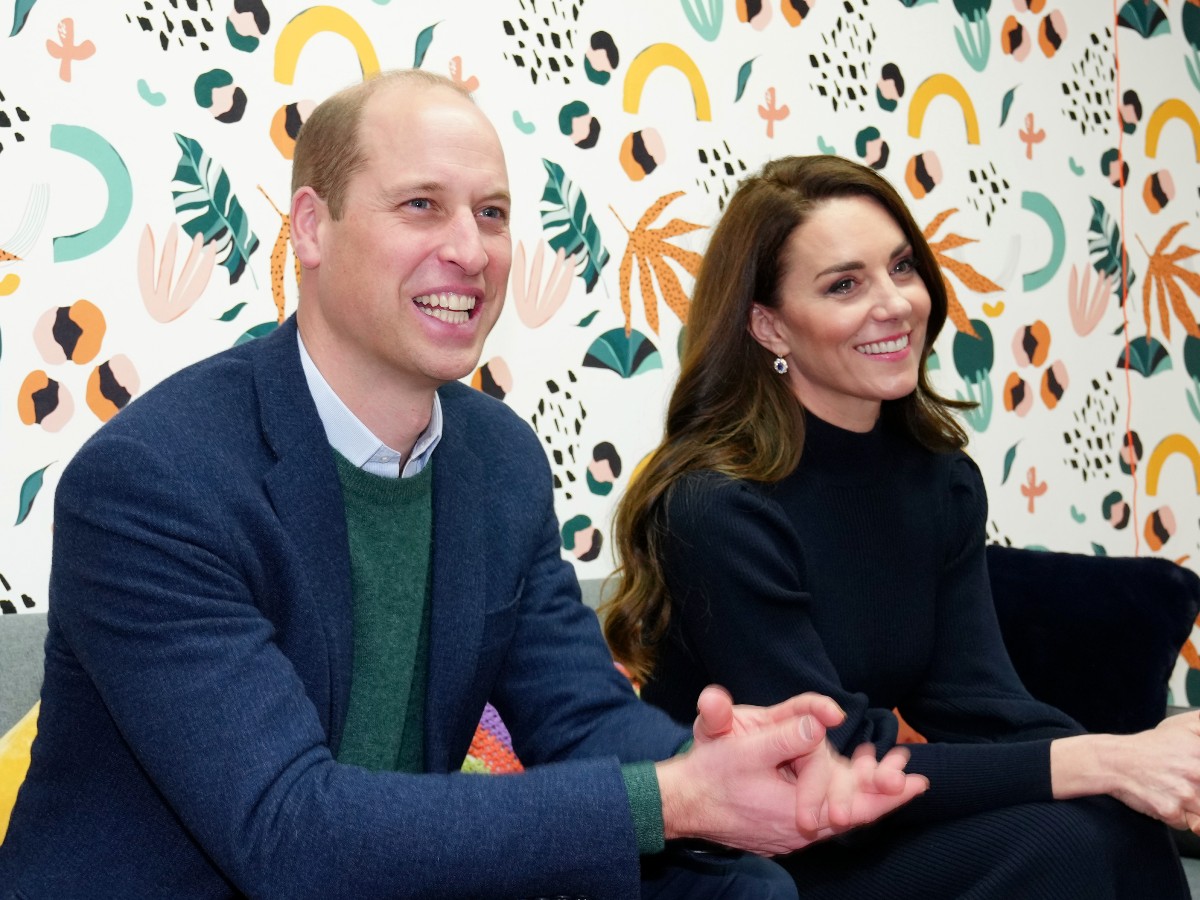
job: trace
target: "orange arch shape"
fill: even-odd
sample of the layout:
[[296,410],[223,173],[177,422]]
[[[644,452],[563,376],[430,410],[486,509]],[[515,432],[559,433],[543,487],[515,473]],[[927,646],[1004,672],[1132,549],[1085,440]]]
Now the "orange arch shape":
[[1196,485],[1197,494],[1200,494],[1200,452],[1192,441],[1183,435],[1175,433],[1167,436],[1155,447],[1146,465],[1146,492],[1149,497],[1157,494],[1160,475],[1165,461],[1174,454],[1182,454],[1190,461]]
[[275,52],[274,77],[277,82],[283,84],[293,84],[300,53],[310,39],[320,32],[333,32],[345,37],[355,49],[364,80],[379,73],[380,67],[377,54],[369,37],[357,20],[342,10],[331,6],[315,6],[301,12],[288,22],[280,33]]

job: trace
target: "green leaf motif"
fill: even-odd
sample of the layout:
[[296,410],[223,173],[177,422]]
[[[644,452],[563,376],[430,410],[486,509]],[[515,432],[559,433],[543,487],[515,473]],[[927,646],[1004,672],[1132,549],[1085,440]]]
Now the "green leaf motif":
[[1129,28],[1144,38],[1150,38],[1169,33],[1170,27],[1166,16],[1161,8],[1152,0],[1128,0],[1121,9],[1118,18],[1118,26]]
[[542,197],[541,220],[551,248],[556,251],[561,249],[567,257],[574,257],[576,274],[583,279],[588,294],[594,289],[602,269],[609,261],[609,252],[604,248],[598,227],[588,210],[586,197],[566,176],[561,166],[549,160],[542,159],[548,176]]
[[250,256],[259,247],[259,240],[251,230],[246,214],[231,187],[229,178],[219,163],[212,159],[194,139],[176,133],[175,138],[182,152],[171,187],[176,211],[181,218],[184,231],[193,238],[200,234],[204,243],[214,243],[217,249],[216,261],[228,270],[231,284],[237,283],[243,273]]
[[965,332],[957,331],[953,339],[952,348],[955,367],[960,377],[969,382],[986,379],[994,364],[994,342],[990,329],[984,320],[971,318],[970,322],[976,333],[976,337]]
[[1186,672],[1185,679],[1185,689],[1187,700],[1189,705],[1200,705],[1200,669],[1193,669],[1189,667]]
[[225,322],[229,322],[236,318],[241,311],[247,304],[246,302],[240,302],[223,313],[218,319],[218,321]]
[[1069,511],[1072,519],[1074,522],[1081,524],[1085,522],[1087,518],[1086,514],[1080,511],[1072,504]]
[[723,0],[680,0],[684,13],[692,27],[703,39],[711,42],[717,38],[721,30],[723,13]]
[[586,327],[593,321],[600,311],[598,309],[591,312],[577,323],[577,327]]
[[990,29],[986,14],[991,0],[966,0],[960,5],[959,0],[955,0],[955,5],[963,19],[963,30],[954,29],[957,45],[966,62],[977,72],[982,72],[986,67],[990,50]]
[[1185,3],[1181,13],[1181,25],[1185,39],[1193,50],[1200,51],[1200,7],[1193,3]]
[[1189,334],[1185,336],[1183,346],[1183,358],[1185,371],[1194,379],[1200,380],[1200,339]]
[[1148,377],[1172,369],[1172,363],[1167,350],[1157,339],[1148,336],[1131,341],[1128,346],[1128,354],[1124,349],[1116,364],[1117,368],[1126,368]]
[[1007,92],[1003,98],[1001,111],[1000,126],[1003,127],[1009,114],[1013,102],[1015,98],[1015,94],[1016,88],[1014,87]]
[[20,525],[28,516],[32,508],[33,504],[43,485],[44,472],[54,463],[50,463],[29,475],[22,484],[19,495],[19,509],[17,518],[14,525]]
[[963,410],[962,415],[969,425],[978,433],[986,431],[991,419],[994,403],[994,395],[990,380],[986,372],[980,371],[965,379],[966,394],[956,391],[956,399],[977,405],[972,408]]
[[739,101],[742,97],[747,83],[751,74],[754,61],[757,57],[747,60],[740,68],[738,74],[736,95],[734,101],[735,102]]
[[1003,485],[1007,480],[1009,476],[1016,457],[1017,447],[1021,441],[1019,441],[1007,450],[1004,460],[1003,472],[1001,484]]
[[1094,269],[1099,273],[1106,274],[1117,280],[1124,268],[1125,280],[1124,296],[1128,294],[1137,276],[1129,265],[1128,254],[1124,256],[1125,267],[1122,266],[1122,244],[1119,226],[1108,213],[1102,202],[1090,196],[1093,212],[1089,228],[1088,247]]
[[420,68],[422,65],[427,52],[432,41],[434,29],[438,23],[434,23],[421,31],[417,38],[415,43],[413,68]]
[[238,346],[264,336],[275,330],[278,326],[278,322],[273,320],[262,323],[251,328],[238,337],[233,346]]
[[1194,49],[1191,58],[1185,56],[1185,65],[1189,78],[1196,89],[1200,91],[1200,57]]
[[1195,419],[1200,423],[1200,379],[1192,378],[1192,388],[1189,390],[1185,390],[1185,393],[1190,411]]
[[1091,545],[1094,555],[1098,557],[1104,557],[1108,555],[1106,549],[1098,543],[1092,542]]
[[659,352],[652,342],[635,329],[627,337],[623,328],[616,328],[604,333],[589,347],[582,364],[588,367],[607,369],[615,372],[624,379],[654,369],[663,368]]
[[23,28],[30,12],[38,0],[16,0],[14,11],[14,17],[12,29],[10,33],[10,37],[17,35]]

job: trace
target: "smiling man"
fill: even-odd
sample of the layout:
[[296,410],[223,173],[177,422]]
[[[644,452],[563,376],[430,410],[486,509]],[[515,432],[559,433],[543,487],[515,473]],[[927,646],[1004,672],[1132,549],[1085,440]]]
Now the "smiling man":
[[[879,817],[923,790],[924,780],[903,774],[904,755],[838,757],[823,737],[844,715],[829,699],[809,694],[768,709],[737,707],[718,689],[704,691],[692,733],[640,702],[616,669],[561,551],[547,463],[532,431],[502,404],[456,382],[471,372],[502,307],[510,263],[508,180],[499,139],[487,119],[452,82],[414,70],[388,74],[337,94],[314,111],[296,141],[291,222],[294,250],[303,268],[297,314],[270,336],[189,367],[129,405],[78,452],[57,488],[46,673],[38,738],[0,857],[5,898],[300,898],[592,896],[615,897],[796,896],[790,878],[759,856],[695,850],[678,839],[695,838],[761,854],[782,853]],[[527,772],[517,777],[481,777],[458,773],[486,700],[501,711]]]

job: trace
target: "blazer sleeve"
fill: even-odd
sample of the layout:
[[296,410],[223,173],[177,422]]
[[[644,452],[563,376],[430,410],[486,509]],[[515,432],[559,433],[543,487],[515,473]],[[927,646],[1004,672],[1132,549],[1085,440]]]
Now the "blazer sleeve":
[[518,757],[534,765],[565,758],[611,756],[623,763],[666,759],[691,735],[657,708],[638,700],[627,677],[617,669],[601,632],[595,612],[582,602],[574,568],[563,559],[561,539],[543,454],[534,442],[526,458],[539,472],[522,490],[509,493],[531,525],[533,553],[519,598],[517,623],[492,700],[511,732]]
[[[709,473],[681,480],[669,499],[663,559],[673,618],[682,640],[708,677],[728,687],[738,703],[771,704],[809,690],[832,696],[847,713],[847,720],[830,734],[831,742],[846,755],[861,743],[874,743],[880,754],[896,744],[899,725],[892,710],[872,706],[868,696],[845,689],[813,622],[811,595],[806,588],[804,549],[794,527],[778,504],[753,486]],[[1019,740],[1007,743],[941,743],[912,746],[908,770],[928,776],[932,789],[894,814],[894,818],[915,821],[939,820],[993,807],[1050,798],[1048,740]],[[986,644],[998,630],[981,611],[986,595],[986,571],[978,572],[974,544],[982,551],[982,522],[978,532],[957,555],[940,590],[961,601],[943,631],[945,659],[935,676],[935,690],[946,702],[922,706],[946,727],[936,735],[945,740],[967,740],[975,719],[957,716],[952,697],[973,698],[995,673],[1008,679],[1004,665],[979,664],[957,671],[961,655],[952,646],[968,627]],[[1069,733],[1070,720],[1045,706],[1046,727],[1055,734]],[[1019,684],[1004,683],[1029,699]]]
[[[243,895],[286,898],[515,896],[577,894],[608,898],[638,895],[637,848],[624,785],[616,758],[577,759],[535,767],[522,776],[371,773],[333,760],[319,715],[295,667],[277,643],[273,624],[260,610],[246,571],[256,554],[278,552],[266,535],[247,536],[228,521],[229,511],[262,498],[244,497],[244,485],[196,485],[162,446],[109,431],[83,447],[57,487],[51,595],[54,618],[144,776],[177,819],[179,827]],[[566,576],[544,558],[536,580],[540,594],[566,593]],[[523,674],[559,648],[542,640],[538,651],[520,660]],[[599,740],[581,726],[581,747]],[[545,598],[540,603],[556,610],[564,601]]]

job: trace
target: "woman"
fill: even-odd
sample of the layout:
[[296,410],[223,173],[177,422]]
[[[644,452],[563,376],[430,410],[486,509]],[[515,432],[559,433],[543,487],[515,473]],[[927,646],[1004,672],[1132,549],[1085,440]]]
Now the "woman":
[[1003,647],[991,602],[984,556],[986,497],[978,469],[962,451],[967,436],[951,413],[964,405],[939,397],[927,381],[926,360],[948,314],[945,290],[932,252],[895,189],[870,169],[834,156],[777,159],[739,187],[714,233],[696,281],[679,381],[670,402],[663,443],[630,486],[615,519],[621,585],[606,609],[605,633],[618,658],[644,683],[643,696],[684,721],[694,717],[693,698],[707,682],[723,683],[740,703],[769,704],[804,690],[829,694],[849,713],[830,738],[844,752],[868,740],[882,752],[898,742],[897,709],[930,743],[911,746],[910,770],[930,778],[927,795],[868,831],[814,847],[785,861],[804,897],[1188,897],[1187,887],[1169,833],[1149,815],[1181,828],[1200,821],[1200,717],[1189,715],[1135,736],[1088,735],[1061,712],[1033,699],[1020,684]]

